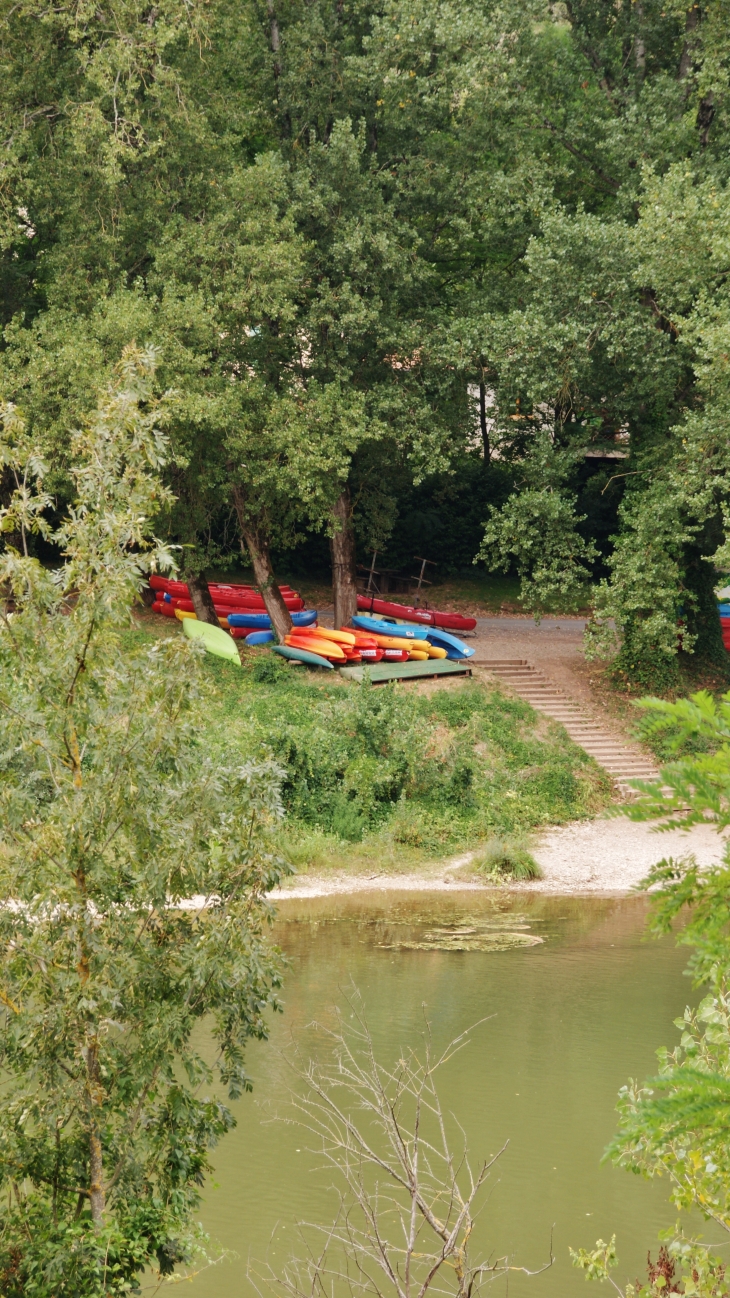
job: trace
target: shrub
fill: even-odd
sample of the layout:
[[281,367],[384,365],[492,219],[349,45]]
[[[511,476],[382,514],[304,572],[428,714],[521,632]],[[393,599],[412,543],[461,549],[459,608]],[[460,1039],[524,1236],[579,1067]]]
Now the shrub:
[[522,846],[509,839],[495,838],[488,842],[485,848],[473,862],[474,868],[481,874],[509,877],[515,880],[524,881],[534,880],[542,878],[542,872],[535,858]]

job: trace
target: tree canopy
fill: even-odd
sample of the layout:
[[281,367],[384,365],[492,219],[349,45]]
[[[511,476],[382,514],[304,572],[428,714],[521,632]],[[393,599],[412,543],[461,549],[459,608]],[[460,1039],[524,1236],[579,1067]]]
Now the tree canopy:
[[114,11],[5,3],[0,20],[0,118],[4,135],[0,274],[5,328],[0,390],[19,405],[49,456],[59,499],[70,492],[66,430],[89,405],[89,377],[109,372],[124,344],[157,345],[159,390],[172,387],[169,538],[183,544],[191,573],[246,548],[263,582],[275,586],[270,553],[318,530],[331,536],[344,616],[354,599],[352,532],[383,547],[396,522],[404,484],[454,470],[466,458],[481,461],[484,538],[479,561],[519,573],[528,606],[596,600],[591,649],[618,645],[624,668],[670,680],[680,648],[720,660],[721,646],[708,602],[712,562],[727,566],[726,270],[728,230],[727,16],[722,0],[702,6],[477,0],[467,11],[447,0],[435,4],[333,0],[124,6]]

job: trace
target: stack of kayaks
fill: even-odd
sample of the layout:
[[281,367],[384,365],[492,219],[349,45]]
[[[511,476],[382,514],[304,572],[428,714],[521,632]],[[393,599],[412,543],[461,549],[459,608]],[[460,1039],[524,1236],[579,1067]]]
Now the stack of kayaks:
[[[263,598],[259,591],[250,586],[219,583],[208,583],[215,609],[222,626],[227,626],[233,638],[245,638],[250,631],[272,629]],[[152,576],[149,583],[156,597],[151,607],[155,612],[172,618],[181,613],[194,614],[194,607],[187,584],[157,576]],[[300,594],[284,585],[280,589],[285,604],[295,625],[310,625],[316,622],[317,610],[306,610]]]
[[[317,626],[317,610],[304,610],[298,593],[282,587],[292,620],[292,630],[282,645],[273,643],[275,638],[268,616],[242,602],[262,597],[251,588],[210,584],[222,630],[197,621],[186,584],[153,576],[151,584],[156,596],[152,609],[182,621],[186,636],[202,638],[210,651],[239,662],[238,655],[230,637],[244,638],[249,645],[270,645],[274,652],[292,661],[325,668],[350,664],[400,663],[433,659],[461,660],[473,656],[475,650],[440,626],[426,626],[392,617],[358,614],[351,619],[353,626],[340,630]],[[728,604],[728,638],[725,645],[730,649],[730,608]],[[242,603],[221,602],[225,596],[226,601],[237,599]]]
[[[351,619],[354,626],[378,637],[389,639],[396,638],[415,643],[431,657],[444,657],[454,660],[459,660],[473,656],[474,650],[449,632],[437,627],[426,628],[415,624],[358,614]],[[442,651],[436,654],[435,650]]]
[[465,631],[474,630],[476,626],[476,619],[458,614],[444,612],[427,608],[401,605],[397,603],[365,595],[357,595],[357,605],[359,611],[391,618],[402,619],[409,623],[433,626],[449,630],[460,630]]

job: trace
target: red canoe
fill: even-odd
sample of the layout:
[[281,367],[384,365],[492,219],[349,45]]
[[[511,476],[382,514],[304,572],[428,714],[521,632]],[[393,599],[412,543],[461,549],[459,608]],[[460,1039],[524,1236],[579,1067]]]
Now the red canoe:
[[407,606],[365,595],[357,595],[358,610],[402,619],[416,623],[420,623],[452,630],[473,630],[476,626],[476,619],[431,609]]

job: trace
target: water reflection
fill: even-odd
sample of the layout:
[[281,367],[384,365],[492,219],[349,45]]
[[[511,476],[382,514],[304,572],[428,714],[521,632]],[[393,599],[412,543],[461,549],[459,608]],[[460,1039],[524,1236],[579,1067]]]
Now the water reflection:
[[[292,1124],[288,1098],[294,1080],[288,1062],[295,1046],[306,1055],[325,1049],[323,1035],[310,1026],[314,1020],[331,1026],[353,983],[362,995],[378,1053],[387,1061],[420,1039],[426,1015],[438,1046],[484,1018],[467,1049],[443,1073],[439,1092],[466,1132],[474,1159],[488,1156],[509,1141],[476,1233],[484,1253],[511,1254],[517,1263],[536,1269],[548,1256],[552,1234],[555,1267],[532,1280],[516,1275],[508,1282],[510,1298],[568,1298],[593,1292],[567,1262],[568,1245],[590,1245],[617,1232],[621,1264],[616,1278],[643,1276],[647,1248],[655,1249],[657,1230],[673,1221],[665,1185],[647,1183],[599,1162],[613,1129],[616,1092],[629,1076],[650,1075],[657,1046],[675,1041],[673,1022],[692,994],[682,971],[686,956],[671,943],[644,941],[645,899],[594,899],[471,893],[459,895],[383,895],[282,903],[274,934],[292,962],[284,992],[285,1012],[272,1023],[271,1041],[248,1053],[256,1090],[236,1106],[238,1127],[215,1154],[215,1182],[206,1192],[202,1221],[218,1240],[237,1251],[240,1259],[198,1277],[191,1288],[197,1298],[251,1298],[245,1259],[268,1255],[274,1266],[287,1259],[297,1219],[329,1221],[336,1210],[330,1174],[319,1171],[300,1128]],[[542,939],[533,945],[459,950],[449,936],[461,932],[462,939],[511,934]],[[503,1281],[489,1292],[506,1292]]]

